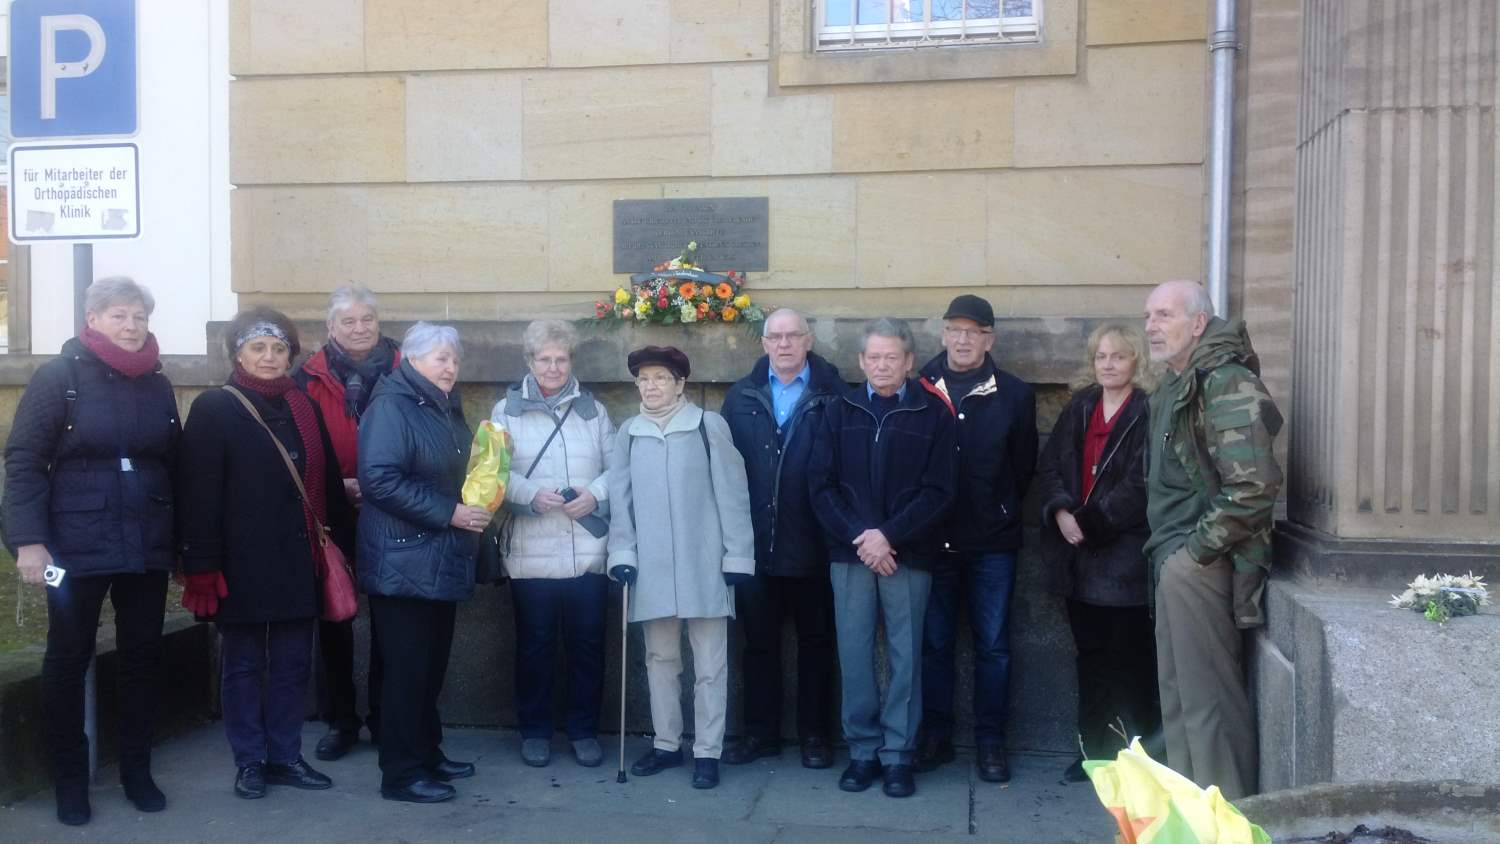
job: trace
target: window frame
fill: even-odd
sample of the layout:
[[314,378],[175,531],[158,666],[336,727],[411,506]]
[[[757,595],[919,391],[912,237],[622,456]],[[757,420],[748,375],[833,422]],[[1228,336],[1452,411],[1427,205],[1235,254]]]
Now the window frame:
[[772,64],[774,86],[788,89],[837,85],[952,80],[1021,78],[1077,75],[1081,43],[1082,0],[1045,0],[1045,20],[1036,39],[1024,42],[980,41],[942,45],[951,49],[906,44],[838,50],[818,49],[817,12],[825,0],[779,0],[778,13],[773,17]]
[[[922,3],[923,19],[919,21],[894,21],[893,0],[887,0],[887,22],[863,24],[857,22],[859,0],[812,0],[814,50],[823,53],[853,50],[968,46],[980,44],[1004,44],[1033,43],[1040,40],[1046,0],[1032,0],[1032,15],[1007,17],[1003,14],[1004,0],[999,1],[1000,16],[992,18],[965,18],[958,20],[931,20],[933,0]],[[832,2],[849,6],[850,25],[829,25],[821,23],[827,8]]]

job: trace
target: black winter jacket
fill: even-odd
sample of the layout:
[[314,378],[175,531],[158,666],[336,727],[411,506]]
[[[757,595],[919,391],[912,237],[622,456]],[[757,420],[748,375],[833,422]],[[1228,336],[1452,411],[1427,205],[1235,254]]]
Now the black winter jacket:
[[[320,591],[300,493],[284,462],[265,431],[234,395],[223,389],[208,389],[194,400],[183,432],[178,479],[182,565],[186,573],[222,571],[229,591],[212,621],[235,624],[276,622],[312,618],[320,613]],[[353,513],[345,495],[332,444],[319,411],[318,424],[325,459],[324,486],[327,520],[335,542],[347,552],[351,548]],[[241,389],[302,472],[306,461],[305,449],[285,398],[272,399]]]
[[[955,446],[958,469],[955,504],[938,532],[944,550],[968,553],[1005,552],[1019,550],[1022,540],[1021,511],[1023,499],[1035,471],[1038,445],[1035,393],[1029,384],[997,367],[988,353],[982,365],[988,374],[966,397],[948,397],[956,420]],[[922,379],[947,394],[943,381],[943,353],[922,368]]]
[[896,564],[928,569],[939,551],[936,529],[952,506],[955,484],[954,419],[940,399],[914,380],[908,380],[899,406],[877,419],[863,382],[827,406],[809,462],[808,479],[815,513],[825,532],[831,561],[861,564],[852,542],[865,529],[878,528],[896,551]]
[[[59,357],[41,366],[30,381],[18,405],[5,450],[4,523],[6,545],[13,553],[21,545],[42,544],[71,578],[172,569],[174,557],[173,472],[181,430],[172,386],[159,370],[137,378],[125,378],[75,338],[66,341]],[[121,457],[129,460],[130,471],[122,471]]]
[[358,476],[364,503],[358,525],[359,586],[369,594],[441,601],[465,600],[472,597],[478,534],[449,525],[461,495],[472,437],[462,413],[456,389],[447,397],[405,360],[376,386],[359,428]]
[[[1105,447],[1098,476],[1087,501],[1081,500],[1083,440],[1090,418],[1102,396],[1102,389],[1096,384],[1076,394],[1061,413],[1039,462],[1038,481],[1042,513],[1042,551],[1053,592],[1090,604],[1104,606],[1139,606],[1147,604],[1147,573],[1143,547],[1151,531],[1147,523],[1144,454],[1149,435],[1148,396],[1137,388],[1121,410]],[[1076,548],[1063,539],[1054,517],[1061,508],[1070,510],[1084,535],[1084,544]]]
[[806,479],[808,463],[818,428],[822,425],[825,405],[838,399],[847,388],[836,367],[816,354],[809,354],[810,382],[788,418],[789,434],[785,442],[776,419],[769,384],[770,358],[762,356],[749,375],[731,386],[720,411],[744,460],[749,485],[751,513],[755,536],[757,574],[802,577],[812,576],[827,577],[828,554],[823,532],[813,512]]

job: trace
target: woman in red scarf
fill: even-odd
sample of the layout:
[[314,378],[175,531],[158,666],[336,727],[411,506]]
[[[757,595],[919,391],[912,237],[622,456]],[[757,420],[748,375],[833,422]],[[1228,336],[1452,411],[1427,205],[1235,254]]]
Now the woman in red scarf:
[[[317,790],[331,787],[331,780],[304,762],[300,741],[315,624],[319,616],[318,568],[324,563],[317,525],[328,525],[341,548],[351,548],[353,518],[329,435],[318,408],[289,378],[290,364],[300,351],[296,328],[286,316],[266,307],[239,313],[226,327],[225,341],[234,369],[225,389],[208,390],[194,401],[183,432],[178,487],[181,494],[182,563],[186,578],[183,605],[200,617],[216,621],[222,636],[222,711],[237,770],[234,792],[246,800],[263,797],[268,784]],[[277,441],[296,468],[302,489],[289,471]]]
[[[1144,334],[1132,324],[1106,323],[1090,334],[1086,372],[1074,385],[1076,392],[1060,414],[1038,465],[1037,483],[1042,504],[1042,552],[1055,591],[1065,597],[1077,653],[1076,664],[1079,689],[1078,728],[1081,748],[1087,759],[1110,758],[1127,742],[1112,730],[1122,725],[1128,735],[1141,737],[1150,749],[1160,747],[1161,723],[1153,626],[1147,605],[1147,565],[1142,550],[1148,535],[1143,457],[1149,435],[1147,392],[1154,386]],[[1066,781],[1086,781],[1080,758],[1063,773]]]
[[172,386],[161,373],[156,339],[147,329],[155,301],[145,287],[118,276],[93,283],[85,293],[86,329],[63,345],[60,356],[39,368],[22,396],[7,443],[4,500],[6,536],[24,583],[48,584],[49,629],[42,676],[42,691],[60,822],[75,826],[89,821],[88,740],[83,731],[84,677],[94,650],[101,605],[107,594],[114,606],[118,662],[119,767],[125,794],[141,812],[161,811],[167,802],[149,773],[152,720],[159,685],[157,671],[168,575],[173,561],[173,463],[180,430]]

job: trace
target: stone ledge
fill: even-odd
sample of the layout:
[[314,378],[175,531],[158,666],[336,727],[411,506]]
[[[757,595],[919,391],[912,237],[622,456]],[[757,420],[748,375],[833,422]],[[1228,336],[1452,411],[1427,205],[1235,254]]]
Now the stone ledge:
[[1290,521],[1278,521],[1275,527],[1276,556],[1284,570],[1294,577],[1335,584],[1399,589],[1420,573],[1459,573],[1471,571],[1493,580],[1500,578],[1500,551],[1495,544],[1475,542],[1349,539],[1339,537]]

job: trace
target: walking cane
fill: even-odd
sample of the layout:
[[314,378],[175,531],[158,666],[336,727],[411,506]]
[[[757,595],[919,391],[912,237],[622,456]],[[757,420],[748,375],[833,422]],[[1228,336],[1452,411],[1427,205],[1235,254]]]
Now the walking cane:
[[622,613],[621,626],[622,630],[621,653],[621,670],[619,764],[616,783],[623,783],[627,782],[625,767],[626,707],[627,661],[626,657],[628,641],[628,595],[631,584],[627,581],[622,581]]

